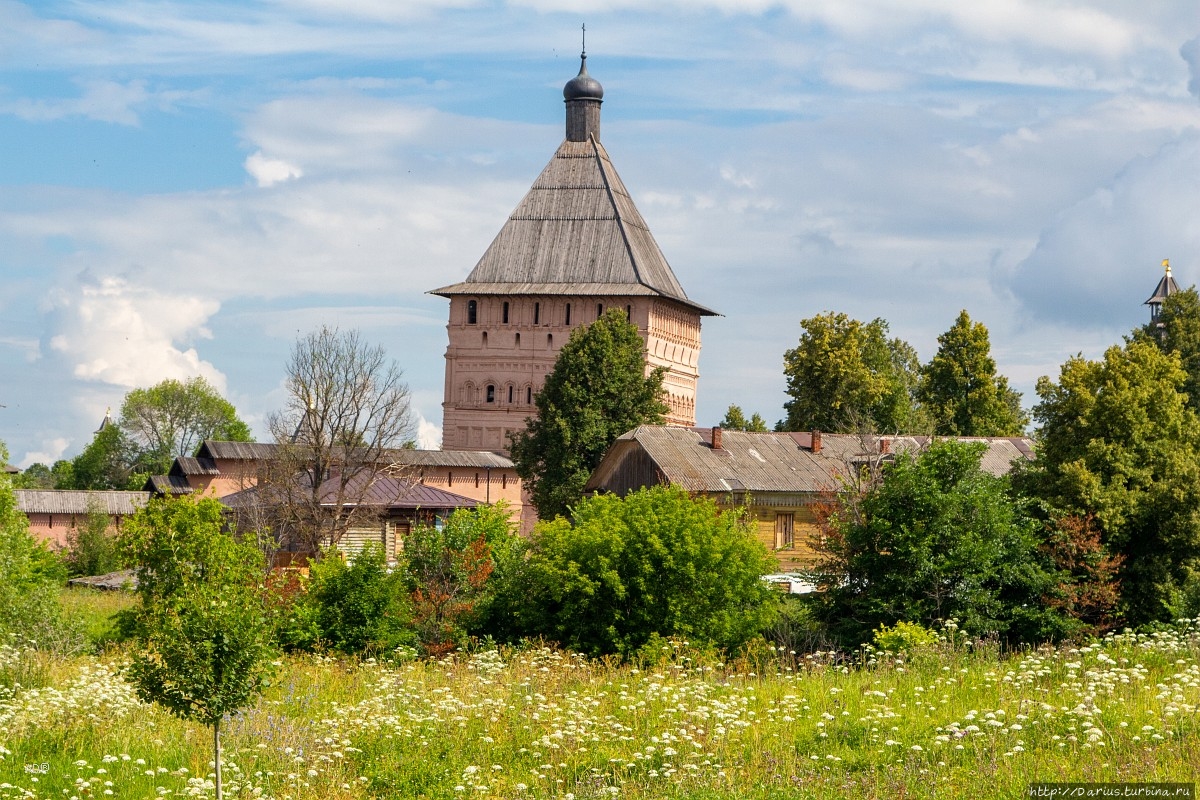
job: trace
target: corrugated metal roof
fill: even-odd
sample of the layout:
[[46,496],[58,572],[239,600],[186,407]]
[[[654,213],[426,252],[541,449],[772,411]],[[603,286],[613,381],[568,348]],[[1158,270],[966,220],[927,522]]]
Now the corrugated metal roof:
[[604,296],[650,294],[672,299],[708,316],[716,313],[689,300],[602,146],[596,139],[582,142],[564,141],[465,281],[430,292],[437,295],[505,293]]
[[[386,450],[383,459],[387,464],[403,466],[432,466],[510,469],[515,466],[509,458],[491,451],[454,451],[407,449]],[[205,459],[256,460],[268,461],[277,458],[278,445],[271,443],[250,443],[207,440],[201,446],[197,460],[202,463]],[[220,474],[215,472],[198,474]]]
[[[929,437],[863,436],[847,434],[823,434],[821,452],[813,454],[810,433],[757,433],[723,430],[721,449],[711,447],[711,429],[643,426],[620,436],[586,485],[586,491],[601,490],[620,465],[636,449],[642,449],[665,479],[690,491],[712,493],[747,492],[751,494],[789,492],[810,493],[839,489],[839,477],[849,474],[854,465],[880,457],[880,440],[886,440],[888,452],[916,451],[928,443]],[[1017,438],[964,438],[960,441],[979,441],[988,445],[980,466],[995,475],[1007,474],[1016,460],[1034,457],[1028,440]]]
[[173,463],[169,474],[181,476],[192,475],[220,475],[219,471],[212,459],[204,458],[177,456]]
[[150,495],[144,491],[96,491],[74,490],[15,490],[17,509],[24,513],[87,514],[94,508],[110,515],[131,515],[147,503]]
[[148,479],[145,490],[158,495],[183,495],[190,494],[193,490],[186,477],[174,475],[167,476],[153,476]]

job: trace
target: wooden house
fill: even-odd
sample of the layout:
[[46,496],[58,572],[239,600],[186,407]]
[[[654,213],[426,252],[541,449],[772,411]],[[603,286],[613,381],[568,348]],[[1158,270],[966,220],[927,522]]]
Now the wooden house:
[[[819,535],[813,505],[844,486],[849,477],[894,457],[895,452],[917,450],[928,444],[928,437],[869,436],[813,433],[754,433],[713,428],[680,428],[661,426],[643,426],[619,436],[590,478],[584,491],[625,494],[643,487],[668,483],[714,499],[722,508],[745,506],[753,517],[757,538],[776,555],[781,573],[802,571],[815,563],[814,539]],[[1030,442],[1022,438],[959,438],[964,441],[979,441],[988,445],[981,466],[996,475],[1008,473],[1015,461],[1034,458]]]

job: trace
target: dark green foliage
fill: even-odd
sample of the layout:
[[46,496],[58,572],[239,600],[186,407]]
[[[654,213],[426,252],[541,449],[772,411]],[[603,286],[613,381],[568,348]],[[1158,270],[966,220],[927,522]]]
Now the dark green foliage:
[[619,310],[612,309],[589,327],[575,329],[559,354],[555,366],[535,400],[538,416],[530,420],[527,429],[511,438],[511,456],[540,517],[546,520],[569,513],[570,508],[580,497],[585,483],[609,446],[620,435],[640,425],[660,423],[667,409],[662,400],[662,368],[646,373],[645,346],[636,329]]
[[1165,354],[1155,344],[1141,339],[1110,348],[1098,362],[1076,357],[1064,364],[1057,384],[1043,377],[1036,388],[1041,401],[1033,411],[1039,426],[1038,459],[1016,477],[1017,484],[1024,493],[1037,497],[1056,515],[1092,516],[1101,531],[1101,541],[1111,554],[1125,557],[1119,574],[1122,605],[1128,623],[1138,624],[1171,618],[1174,598],[1200,559],[1200,424],[1181,390],[1188,378],[1175,353]]
[[101,507],[91,507],[80,526],[71,530],[67,535],[67,551],[63,559],[71,576],[94,576],[107,574],[124,568],[127,564],[121,556],[115,531],[109,531],[110,521],[108,514]]
[[91,443],[77,456],[72,460],[69,472],[71,484],[70,488],[100,490],[118,490],[130,488],[138,455],[118,426],[107,425],[95,435]]
[[1200,409],[1200,295],[1194,286],[1169,296],[1163,301],[1157,323],[1151,322],[1134,333],[1135,340],[1153,343],[1165,353],[1174,353],[1178,355],[1186,377],[1179,389],[1188,396],[1188,406],[1194,410]]
[[750,419],[746,418],[741,408],[736,405],[729,405],[726,414],[718,426],[724,429],[754,432],[764,432],[768,430],[765,421],[758,413],[754,413]]
[[881,481],[860,497],[847,497],[830,515],[826,525],[820,615],[846,647],[870,641],[875,629],[904,620],[932,627],[938,620],[957,619],[964,630],[973,635],[996,633],[1010,642],[1037,642],[1070,634],[1077,626],[1063,611],[1043,606],[1042,597],[1057,590],[1058,575],[1040,550],[1039,526],[1007,493],[1007,481],[980,470],[984,445],[939,441],[918,456],[902,452],[885,470]]
[[[526,558],[519,569],[502,577],[496,603],[505,606],[499,616],[525,636],[541,636],[588,655],[635,654],[653,635],[676,636],[733,650],[756,635],[774,619],[779,597],[760,578],[771,570],[772,562],[738,513],[721,513],[710,499],[693,499],[678,487],[656,487],[635,492],[623,499],[610,495],[585,498],[575,507],[573,523],[562,518],[538,524],[531,537]],[[501,573],[514,564],[501,561]]]
[[13,487],[17,489],[55,489],[56,478],[50,467],[43,463],[37,462],[24,469],[21,473],[12,476]]
[[305,601],[315,610],[312,614],[321,644],[348,654],[385,654],[401,646],[416,646],[417,639],[411,627],[412,616],[403,573],[399,570],[389,571],[382,549],[369,544],[348,563],[334,550],[327,551],[323,557],[311,567],[311,581]]
[[928,425],[913,401],[919,366],[915,349],[898,338],[888,339],[888,323],[878,318],[866,324],[840,313],[829,312],[801,321],[803,332],[797,346],[784,354],[784,368],[790,400],[784,405],[787,415],[784,428],[794,431],[816,429],[831,432],[857,432],[865,430],[888,433],[921,433]]
[[1028,416],[1020,409],[1020,394],[1010,389],[1006,377],[997,374],[995,360],[991,357],[988,330],[980,323],[971,321],[967,312],[963,309],[952,328],[938,337],[939,348],[933,359],[922,368],[916,396],[934,422],[934,432],[939,435],[956,436],[1019,436],[1028,422]]
[[243,709],[264,687],[272,653],[263,586],[264,566],[262,555],[254,545],[238,543],[223,530],[221,504],[215,498],[156,498],[125,522],[121,544],[137,566],[140,605],[131,615],[139,649],[128,668],[129,677],[143,701],[158,703],[180,718],[199,722],[212,728],[216,763],[216,797],[222,797],[222,780],[220,728],[223,717]]

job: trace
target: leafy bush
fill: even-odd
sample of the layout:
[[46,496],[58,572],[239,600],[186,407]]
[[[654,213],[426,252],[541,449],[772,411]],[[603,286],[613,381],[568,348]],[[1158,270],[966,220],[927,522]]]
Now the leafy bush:
[[10,636],[19,636],[24,643],[34,643],[38,648],[72,651],[82,644],[82,638],[64,622],[58,600],[58,593],[66,579],[66,571],[60,558],[32,535],[25,515],[18,511],[10,478],[0,474],[0,610],[0,642],[7,642]]
[[63,558],[70,576],[89,576],[104,575],[124,568],[128,564],[121,556],[116,535],[109,530],[110,522],[109,515],[97,506],[90,506],[82,526],[71,530],[67,535],[68,549]]
[[[399,571],[389,571],[382,548],[369,544],[348,563],[336,550],[328,550],[311,568],[307,602],[313,603],[315,621],[320,643],[348,654],[376,654],[389,652],[400,646],[410,646],[416,644],[416,637],[411,627],[412,613],[408,601],[404,575]],[[301,620],[308,611],[300,608]]]
[[905,653],[935,645],[940,641],[937,633],[917,623],[899,621],[893,626],[882,625],[874,634],[874,642],[876,647],[882,650],[895,653]]
[[884,470],[881,481],[861,495],[847,494],[827,520],[821,581],[827,590],[818,596],[819,614],[844,645],[852,647],[869,640],[875,628],[903,621],[929,625],[938,619],[958,618],[965,632],[975,637],[995,633],[1009,642],[1036,642],[1062,638],[1081,628],[1064,608],[1042,602],[1060,589],[1060,574],[1051,557],[1042,551],[1042,528],[1008,492],[1008,482],[981,469],[982,445],[942,440],[918,455],[902,453]]
[[498,616],[530,635],[546,637],[587,655],[620,654],[629,658],[655,636],[677,636],[732,651],[760,632],[775,616],[779,596],[760,579],[771,566],[766,550],[754,539],[742,514],[720,512],[712,500],[691,498],[682,488],[658,486],[633,493],[622,499],[608,494],[584,499],[574,509],[574,522],[561,518],[539,524],[533,532],[525,562],[500,560],[501,565],[515,568],[503,580],[495,602],[504,606]]

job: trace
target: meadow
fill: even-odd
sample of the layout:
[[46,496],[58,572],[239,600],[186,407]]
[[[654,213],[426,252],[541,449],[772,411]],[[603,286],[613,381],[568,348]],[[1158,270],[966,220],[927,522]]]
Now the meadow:
[[[1156,633],[1119,633],[1089,644],[1001,654],[994,643],[968,641],[952,632],[940,644],[903,655],[866,651],[850,655],[767,650],[723,662],[679,642],[662,642],[661,657],[635,665],[589,660],[548,647],[486,648],[430,662],[399,652],[388,662],[288,656],[279,662],[270,688],[256,705],[227,723],[225,788],[230,797],[298,798],[923,798],[1020,797],[1033,781],[1193,781],[1200,762],[1200,622]],[[1,652],[0,741],[0,798],[212,797],[210,733],[141,702],[120,674],[127,655],[112,647],[100,655],[52,657],[41,651],[6,646]]]

